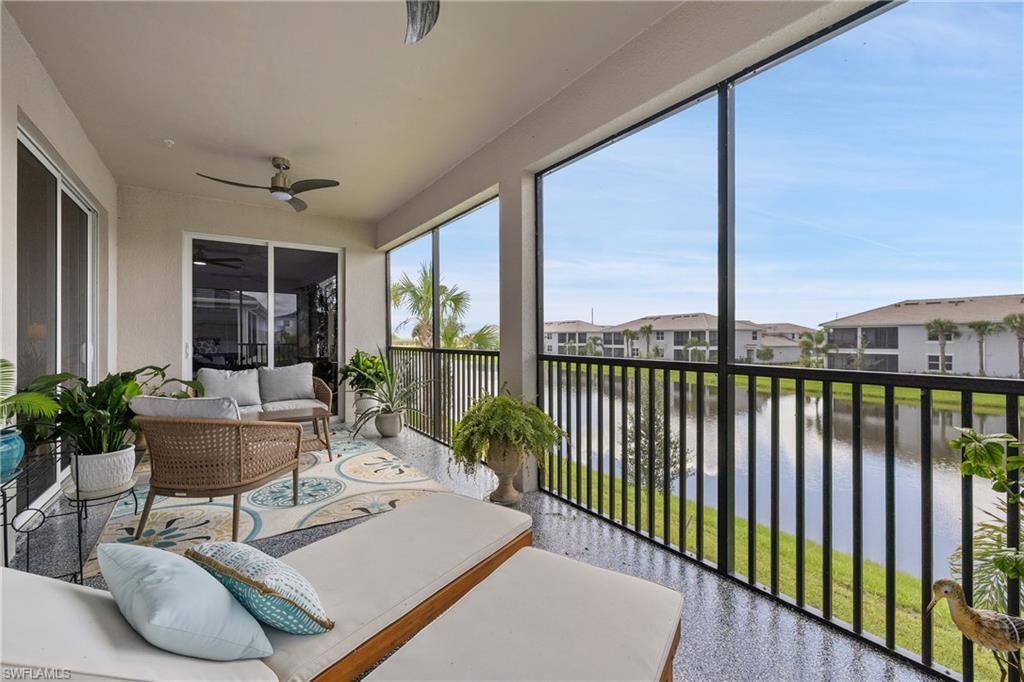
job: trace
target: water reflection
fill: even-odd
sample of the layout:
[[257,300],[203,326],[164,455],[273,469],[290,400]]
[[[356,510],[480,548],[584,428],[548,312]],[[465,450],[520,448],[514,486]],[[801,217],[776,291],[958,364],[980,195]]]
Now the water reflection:
[[[897,405],[895,419],[896,525],[897,529],[896,552],[898,570],[916,575],[920,573],[921,529],[920,489],[921,473],[921,409],[913,405]],[[957,435],[953,428],[960,425],[960,412],[933,408],[931,416],[931,439],[933,494],[933,570],[936,576],[948,573],[948,557],[959,544],[961,509],[959,455],[951,451],[946,442]],[[594,468],[603,455],[605,472],[620,472],[622,432],[621,376],[614,379],[614,400],[610,399],[607,375],[603,387],[603,443],[598,442],[598,389],[595,373],[589,398],[583,380],[581,420],[577,425],[573,395],[574,375],[563,377],[561,424],[572,434],[571,458],[575,457],[578,426],[584,460],[589,446]],[[863,472],[863,533],[865,558],[882,563],[885,558],[884,406],[865,402],[862,407]],[[833,406],[832,540],[836,550],[852,553],[852,404],[838,397]],[[806,396],[802,428],[805,447],[806,538],[820,543],[822,537],[822,459],[823,425],[821,397]],[[795,533],[796,396],[784,393],[780,399],[779,463],[780,483],[780,525],[783,532]],[[758,392],[755,406],[757,469],[757,522],[766,526],[770,516],[771,396]],[[717,506],[717,388],[704,387],[704,493],[706,506]],[[736,393],[736,516],[747,517],[748,415],[747,393],[743,390]],[[685,444],[691,459],[697,447],[696,386],[688,383]],[[974,481],[975,508],[993,509],[997,496],[985,481]],[[1006,428],[1004,416],[974,414],[974,426],[983,432],[1002,431]],[[671,429],[679,437],[679,383],[671,388]],[[687,498],[693,500],[696,494],[696,475],[687,479]],[[634,383],[630,378],[627,411],[632,411]],[[615,463],[609,462],[610,440],[615,439]],[[551,414],[558,414],[556,393]]]

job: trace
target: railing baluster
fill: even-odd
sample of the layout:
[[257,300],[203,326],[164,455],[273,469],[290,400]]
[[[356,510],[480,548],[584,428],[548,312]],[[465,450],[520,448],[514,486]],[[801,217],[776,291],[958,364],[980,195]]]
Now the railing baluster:
[[680,535],[679,546],[681,551],[687,551],[687,488],[688,472],[687,431],[687,406],[688,402],[687,373],[685,369],[679,372],[679,411],[678,415],[679,425],[680,459],[680,475],[678,484],[679,494],[679,520]]
[[921,622],[921,654],[923,664],[931,666],[933,652],[932,629],[932,615],[926,613],[926,608],[932,597],[933,572],[932,567],[933,543],[932,511],[933,499],[932,444],[932,394],[930,389],[920,389],[920,472],[921,568],[921,611],[923,615]]
[[833,404],[833,387],[831,381],[824,381],[822,385],[822,490],[822,616],[829,621],[832,617],[832,534],[832,493],[833,487],[832,476]]
[[[543,361],[546,366],[547,409],[546,413],[553,416],[555,414],[554,405],[553,373],[552,368],[553,362],[549,360]],[[554,489],[554,470],[555,464],[554,453],[553,451],[549,454],[546,468],[547,482],[547,489],[550,491]]]
[[[973,512],[973,476],[961,476],[961,514],[962,518],[961,531],[961,571],[962,585],[968,605],[973,607],[973,535],[974,531]],[[965,682],[973,681],[973,644],[965,635],[962,639],[962,677]],[[973,394],[969,391],[961,391],[961,427],[968,428],[973,425]]]
[[757,437],[756,424],[757,402],[756,392],[757,388],[756,377],[749,375],[747,389],[748,416],[747,431],[748,447],[747,498],[747,546],[748,556],[747,575],[748,583],[752,585],[756,584],[757,578],[757,488],[756,484],[757,470]]
[[575,469],[575,501],[580,504],[583,504],[582,491],[582,463],[581,465],[583,440],[582,419],[581,370],[581,363],[577,360],[574,365],[574,375],[575,379],[574,398],[576,410],[575,415],[576,448]]
[[655,370],[648,368],[647,375],[648,398],[646,408],[647,414],[646,418],[647,424],[647,450],[646,454],[647,478],[647,524],[648,536],[653,539],[655,535],[655,495],[657,489],[655,483],[655,442],[656,438],[655,431],[656,418],[655,411]]
[[795,437],[795,490],[796,553],[795,580],[796,602],[798,606],[803,607],[805,599],[804,589],[805,575],[805,516],[806,490],[805,475],[806,461],[804,427],[804,407],[805,385],[803,379],[797,379],[795,397],[795,420],[796,424]]
[[671,378],[669,370],[662,370],[662,454],[663,458],[662,467],[662,493],[663,497],[662,524],[662,534],[663,542],[667,545],[671,545],[671,501],[670,482],[672,469],[671,464]]
[[777,595],[779,591],[779,522],[780,488],[779,463],[780,457],[779,449],[780,439],[780,389],[778,377],[771,377],[771,402],[772,410],[771,414],[770,459],[770,494],[771,500],[770,523],[770,590],[773,595]]
[[858,634],[862,633],[863,573],[863,459],[862,436],[862,385],[855,382],[852,387],[852,510],[853,536],[852,540],[853,550],[853,583],[852,590],[853,626],[854,632]]
[[[1008,494],[1007,501],[1007,549],[1018,549],[1020,542],[1020,503],[1011,502]],[[1016,439],[1020,438],[1020,409],[1019,396],[1013,395],[1006,395],[1006,432]],[[1007,586],[1007,611],[1011,616],[1020,616],[1020,578],[1008,579]],[[1011,662],[1019,667],[1010,666],[1009,682],[1018,682],[1020,678],[1020,653],[1015,657],[1011,657]],[[1007,474],[1012,489],[1016,489],[1019,478],[1019,470],[1015,469]],[[1019,448],[1008,448],[1006,456],[1014,456],[1019,454]]]
[[634,373],[634,403],[633,407],[634,431],[633,467],[634,471],[634,527],[638,533],[642,531],[642,511],[641,504],[642,476],[643,470],[640,464],[642,460],[641,445],[642,414],[641,375],[642,369],[637,367]]
[[[564,402],[562,374],[562,361],[557,359],[555,371],[556,377],[557,409],[557,421],[560,428],[568,434],[564,420],[563,405]],[[564,496],[564,461],[567,449],[565,439],[560,443],[557,463],[558,469],[558,493]]]
[[698,371],[696,377],[696,472],[696,498],[695,502],[696,508],[696,555],[698,559],[703,559],[704,512],[704,421],[705,406],[704,383],[705,378],[703,371]]
[[896,581],[896,510],[895,461],[895,410],[894,387],[890,385],[884,388],[885,490],[885,564],[886,598],[885,627],[886,645],[890,648],[895,648]]
[[604,436],[604,414],[605,406],[603,381],[604,369],[604,365],[597,365],[597,398],[598,402],[597,423],[598,458],[597,464],[598,468],[597,483],[597,511],[599,515],[603,515],[604,505],[604,461],[605,457]]
[[628,430],[628,420],[627,416],[628,410],[628,372],[626,367],[621,367],[621,420],[620,424],[621,436],[621,519],[624,526],[628,527]]
[[592,482],[591,478],[592,460],[592,373],[592,365],[587,362],[586,369],[586,397],[587,406],[586,429],[586,504],[588,509],[593,509],[592,498]]

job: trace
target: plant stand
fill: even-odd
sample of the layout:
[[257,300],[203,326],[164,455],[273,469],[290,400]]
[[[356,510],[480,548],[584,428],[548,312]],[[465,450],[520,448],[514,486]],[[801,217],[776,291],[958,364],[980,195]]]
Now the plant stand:
[[83,584],[83,569],[86,558],[83,549],[83,539],[85,522],[88,517],[88,509],[90,505],[94,506],[118,501],[130,495],[134,503],[134,516],[139,515],[138,498],[134,490],[139,476],[134,474],[128,482],[117,488],[107,490],[83,492],[78,491],[71,476],[62,485],[62,491],[65,499],[74,510],[60,515],[76,514],[77,532],[78,569],[73,575],[76,583]]

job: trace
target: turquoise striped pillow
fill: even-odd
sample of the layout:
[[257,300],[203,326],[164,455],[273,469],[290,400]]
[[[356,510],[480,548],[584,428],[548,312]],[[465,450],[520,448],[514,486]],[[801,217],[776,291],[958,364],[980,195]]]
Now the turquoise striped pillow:
[[312,585],[295,569],[249,545],[226,541],[203,543],[187,550],[185,555],[218,579],[257,620],[280,630],[294,634],[321,634],[333,628],[335,623],[328,618]]

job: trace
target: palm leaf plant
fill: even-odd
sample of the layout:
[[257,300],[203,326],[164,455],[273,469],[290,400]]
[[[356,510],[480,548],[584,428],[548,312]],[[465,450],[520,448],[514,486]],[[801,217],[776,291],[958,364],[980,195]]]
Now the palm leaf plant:
[[430,382],[425,379],[414,378],[410,362],[403,363],[397,370],[391,367],[384,353],[379,348],[374,365],[380,369],[371,372],[357,366],[353,370],[359,374],[369,387],[367,392],[376,402],[359,415],[353,425],[353,436],[357,435],[370,419],[384,415],[412,413],[422,416],[422,412],[413,407],[418,392]]
[[376,383],[384,377],[384,365],[379,357],[361,350],[356,350],[347,364],[341,368],[340,379],[348,382],[353,391],[361,393],[370,391]]
[[31,419],[50,419],[57,413],[59,407],[55,400],[48,395],[30,390],[16,391],[16,373],[14,363],[4,358],[0,358],[0,429],[7,430],[9,421],[16,415],[21,415]]
[[929,337],[935,337],[938,343],[939,357],[939,373],[946,374],[946,345],[948,341],[960,337],[961,333],[957,324],[950,320],[943,318],[937,318],[926,322],[925,327]]

